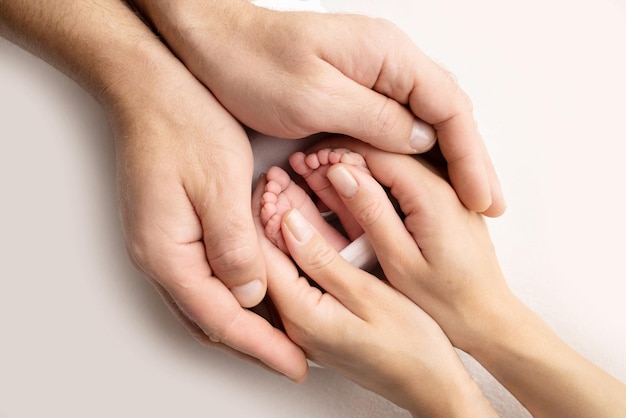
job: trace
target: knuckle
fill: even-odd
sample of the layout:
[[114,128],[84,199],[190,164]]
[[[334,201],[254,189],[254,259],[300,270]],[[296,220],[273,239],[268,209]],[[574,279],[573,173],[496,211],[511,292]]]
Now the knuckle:
[[286,136],[296,138],[313,134],[318,132],[323,121],[319,118],[319,107],[322,100],[322,90],[315,87],[317,83],[315,80],[308,80],[305,84],[290,90],[285,96],[285,103],[289,103],[288,107],[280,109],[276,116],[280,121]]
[[472,113],[474,110],[474,105],[470,97],[461,87],[455,74],[440,65],[441,71],[445,74],[444,81],[444,86],[446,90],[450,91],[455,99],[454,103],[456,104],[454,113]]
[[384,18],[373,18],[369,21],[374,25],[374,29],[383,33],[396,35],[400,30],[396,24],[389,20]]
[[126,245],[126,250],[129,258],[134,267],[143,272],[147,274],[152,276],[152,267],[151,269],[152,262],[152,258],[150,255],[151,253],[147,246],[141,241],[134,239],[128,239]]
[[220,240],[217,245],[209,249],[209,263],[218,275],[226,274],[227,275],[234,275],[251,269],[256,264],[257,254],[255,249],[247,240],[239,238],[230,238],[226,240]]
[[376,114],[374,131],[378,134],[379,137],[387,137],[392,135],[398,123],[399,114],[395,110],[394,101],[389,98],[385,98],[385,99],[380,106]]
[[338,254],[335,250],[326,243],[316,240],[307,250],[305,254],[305,263],[309,272],[318,272],[326,269],[333,264]]
[[355,215],[356,220],[364,227],[368,227],[375,224],[382,216],[383,208],[381,203],[379,199],[374,199],[365,203],[363,206],[359,208]]
[[463,110],[468,113],[473,113],[474,109],[474,105],[472,100],[468,94],[466,93],[459,87],[460,92],[463,104]]
[[231,319],[223,323],[213,324],[212,325],[205,327],[200,326],[204,333],[209,339],[212,343],[220,343],[230,345],[231,335],[236,331],[238,322],[241,320],[241,316],[242,310],[239,310]]

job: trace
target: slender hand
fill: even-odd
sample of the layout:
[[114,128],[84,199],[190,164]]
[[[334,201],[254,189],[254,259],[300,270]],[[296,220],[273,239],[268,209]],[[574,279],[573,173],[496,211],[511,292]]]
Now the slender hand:
[[[295,208],[283,218],[282,232],[290,254],[298,264],[314,281],[325,289],[325,294],[300,276],[293,262],[267,239],[263,239],[264,253],[273,260],[268,265],[268,291],[279,312],[288,335],[317,363],[337,370],[360,385],[381,395],[412,412],[416,416],[441,417],[498,416],[476,384],[469,376],[447,337],[433,319],[405,296],[377,278],[345,261]],[[253,197],[254,213],[259,216],[263,184],[259,183]],[[260,237],[263,228],[259,219]]]
[[65,0],[0,0],[0,30],[3,35],[46,59],[75,79],[103,103],[115,135],[121,211],[130,255],[136,264],[155,284],[167,303],[201,342],[235,351],[250,359],[255,358],[295,380],[306,377],[307,365],[302,351],[281,332],[243,306],[254,306],[264,297],[266,286],[265,265],[259,246],[250,209],[250,187],[252,172],[252,157],[249,143],[243,128],[167,49],[129,8],[119,0],[87,0],[78,2]]
[[224,106],[243,123],[265,134],[287,138],[298,138],[319,132],[333,132],[348,135],[370,143],[379,148],[402,153],[419,153],[428,150],[434,143],[433,126],[447,162],[452,182],[463,203],[471,209],[493,217],[503,213],[505,206],[498,180],[473,118],[471,102],[450,75],[419,50],[403,32],[387,21],[352,15],[272,11],[253,6],[246,0],[134,0],[140,10],[152,21],[170,47],[193,73],[210,89]]
[[406,217],[403,221],[397,214],[382,187],[369,176],[349,165],[337,165],[328,169],[327,176],[368,235],[389,282],[421,307],[437,321],[455,346],[469,353],[488,369],[535,417],[620,417],[626,410],[626,386],[579,355],[556,336],[544,322],[518,300],[509,289],[501,272],[483,217],[467,210],[461,203],[447,182],[411,157],[388,153],[354,141],[331,145],[347,147],[362,154],[372,175],[389,188]]

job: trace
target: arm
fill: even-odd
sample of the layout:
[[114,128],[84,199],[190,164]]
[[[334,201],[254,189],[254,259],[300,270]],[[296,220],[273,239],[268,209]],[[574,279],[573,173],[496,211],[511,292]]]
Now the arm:
[[120,71],[123,66],[144,69],[155,58],[154,49],[142,48],[142,43],[151,38],[149,31],[137,24],[136,17],[132,15],[124,4],[118,1],[96,0],[79,2],[63,0],[37,1],[18,0],[14,1],[2,0],[0,4],[0,35],[39,56],[61,70],[76,81],[98,99],[106,102],[114,100],[115,91],[107,89],[125,81],[125,89],[139,81],[139,74],[134,75],[129,71]]
[[69,1],[65,0],[11,1],[1,0],[0,5],[0,30],[3,35],[48,60],[77,81],[103,103],[115,135],[121,213],[131,258],[156,286],[168,304],[198,339],[209,345],[220,347],[261,362],[295,380],[304,379],[307,368],[303,353],[284,334],[270,326],[265,320],[242,307],[256,305],[265,294],[265,265],[259,251],[250,208],[250,186],[252,171],[252,157],[248,139],[242,127],[184,67],[126,5],[116,0]]
[[[334,167],[329,169],[328,176],[343,197],[344,202],[369,235],[388,280],[432,316],[441,326],[455,346],[469,353],[482,364],[536,417],[556,417],[621,416],[626,409],[626,386],[579,355],[562,341],[533,313],[511,293],[502,274],[483,217],[464,208],[446,181],[410,157],[395,155],[354,142],[342,145],[362,153],[374,177],[390,188],[406,217],[403,222],[396,214],[383,189],[369,177],[349,166],[337,173],[350,173],[351,181],[337,181],[333,174]],[[344,188],[344,184],[357,184],[353,189]]]
[[[519,306],[521,316],[525,317],[525,321],[520,325],[513,323],[508,327],[512,332],[504,337],[495,330],[485,329],[472,330],[471,335],[478,336],[467,350],[525,405],[535,417],[588,417],[592,416],[605,417],[618,417],[623,415],[626,410],[626,386],[622,383],[580,355],[565,343],[538,317],[523,306]],[[487,340],[491,344],[484,344]]]
[[134,0],[138,7],[160,32],[172,50],[238,120],[256,130],[272,136],[298,138],[321,132],[333,132],[352,136],[386,150],[404,153],[424,152],[434,145],[433,126],[448,165],[453,184],[462,201],[472,209],[494,217],[504,212],[505,204],[496,175],[473,118],[471,101],[451,77],[413,44],[406,34],[387,21],[352,15],[270,11],[257,7],[246,0],[196,0],[158,1]]

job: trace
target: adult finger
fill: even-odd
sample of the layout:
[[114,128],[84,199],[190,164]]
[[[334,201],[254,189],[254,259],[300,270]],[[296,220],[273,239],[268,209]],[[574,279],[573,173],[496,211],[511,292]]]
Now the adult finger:
[[[208,262],[202,239],[202,231],[193,207],[181,185],[174,181],[171,174],[157,172],[148,177],[149,182],[131,183],[121,189],[121,205],[130,258],[141,271],[169,295],[166,301],[173,302],[179,310],[207,336],[212,340],[228,346],[234,350],[258,359],[271,368],[295,380],[299,380],[306,376],[306,362],[300,349],[283,334],[262,318],[243,308],[224,284],[214,276]],[[125,190],[129,186],[134,193]],[[201,334],[192,332],[196,337]]]
[[201,242],[167,248],[168,257],[163,260],[164,265],[160,269],[164,274],[157,279],[180,310],[207,335],[210,341],[228,346],[236,351],[258,359],[271,368],[296,381],[301,381],[306,377],[307,369],[306,359],[301,349],[294,344],[286,335],[272,326],[263,318],[242,307],[222,281],[211,274]]
[[[400,103],[395,99],[384,95],[347,77],[338,69],[329,65],[324,76],[319,77],[324,81],[318,88],[317,94],[313,96],[314,103],[307,104],[308,108],[313,108],[317,125],[314,129],[344,134],[374,145],[378,148],[394,152],[409,154],[426,152],[433,147],[437,139],[435,129],[429,124],[416,117],[407,106]],[[341,96],[341,100],[336,99]]]
[[292,209],[284,215],[281,226],[283,237],[291,255],[299,267],[313,280],[334,297],[349,310],[362,319],[367,320],[369,310],[367,304],[377,292],[377,285],[382,284],[368,273],[352,265],[339,254],[304,217],[297,209]]
[[[252,175],[252,159],[249,143],[235,144],[230,143],[222,148],[219,144],[213,144],[213,156],[210,161],[204,162],[205,167],[194,167],[204,175],[190,175],[186,188],[203,228],[203,239],[207,258],[214,273],[229,289],[243,307],[251,307],[256,305],[263,299],[266,289],[266,276],[264,260],[259,247],[250,207],[250,183]],[[241,140],[230,134],[230,142]]]
[[[379,261],[389,280],[393,282],[394,277],[412,277],[419,265],[423,266],[425,262],[415,240],[406,227],[383,188],[373,177],[350,165],[342,164],[336,164],[329,168],[327,176],[356,220],[360,224],[372,245]],[[414,188],[417,179],[412,177]],[[407,271],[414,272],[406,275]]]
[[266,183],[265,175],[263,173],[258,180],[252,195],[252,212],[255,219],[255,224],[260,240],[261,247],[267,259],[272,261],[267,263],[268,285],[268,291],[279,312],[282,317],[300,325],[307,322],[313,314],[322,294],[318,288],[311,286],[307,279],[301,276],[295,264],[280,250],[264,236],[262,223],[260,217],[262,196]]
[[[214,341],[194,322],[188,317],[183,312],[172,297],[163,286],[153,280],[150,280],[153,285],[170,311],[178,320],[192,337],[205,346],[213,349],[217,349],[231,356],[257,365],[264,368],[269,371],[275,373],[279,373],[258,359],[242,352],[238,351],[233,348],[218,341]],[[296,378],[295,380],[301,380]]]
[[[354,48],[356,57],[336,49],[329,49],[324,58],[354,81],[402,104],[408,104],[413,114],[434,127],[443,154],[446,159],[452,183],[461,200],[469,209],[493,216],[499,216],[505,209],[504,198],[494,169],[476,125],[473,115],[472,103],[449,73],[422,52],[403,31],[388,21],[352,17],[353,21],[363,25],[363,31],[359,32],[362,48]],[[355,61],[369,63],[365,71],[362,65],[355,65]],[[395,141],[408,141],[406,134]],[[355,37],[353,33],[347,32],[346,36]],[[368,117],[378,120],[374,115]],[[375,140],[370,142],[378,146]],[[404,121],[400,126],[407,126]]]

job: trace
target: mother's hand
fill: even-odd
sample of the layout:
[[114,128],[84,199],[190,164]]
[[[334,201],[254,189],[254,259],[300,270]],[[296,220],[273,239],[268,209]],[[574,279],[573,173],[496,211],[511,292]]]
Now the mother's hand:
[[[348,165],[337,164],[329,169],[327,175],[346,205],[368,235],[387,278],[392,285],[415,302],[437,321],[456,347],[469,351],[487,334],[492,337],[504,338],[523,321],[519,302],[510,291],[503,276],[483,216],[467,209],[460,201],[449,183],[430,165],[413,157],[385,152],[357,141],[347,139],[339,143],[333,141],[332,146],[346,147],[363,155],[372,177]],[[405,217],[401,220],[380,184],[389,188]],[[329,145],[322,143],[315,146],[322,148]]]
[[[267,265],[268,291],[280,315],[289,337],[304,349],[309,358],[321,365],[335,369],[362,386],[378,393],[419,416],[467,416],[469,410],[482,417],[495,415],[489,403],[467,373],[448,339],[435,321],[406,297],[376,277],[349,264],[312,228],[295,208],[283,218],[282,230],[289,251],[301,269],[327,292],[324,293],[299,274],[294,264],[277,248],[263,237],[262,228],[258,222],[264,252],[273,261]],[[261,202],[262,183],[255,191],[252,202]],[[257,206],[253,213],[260,213]]]

